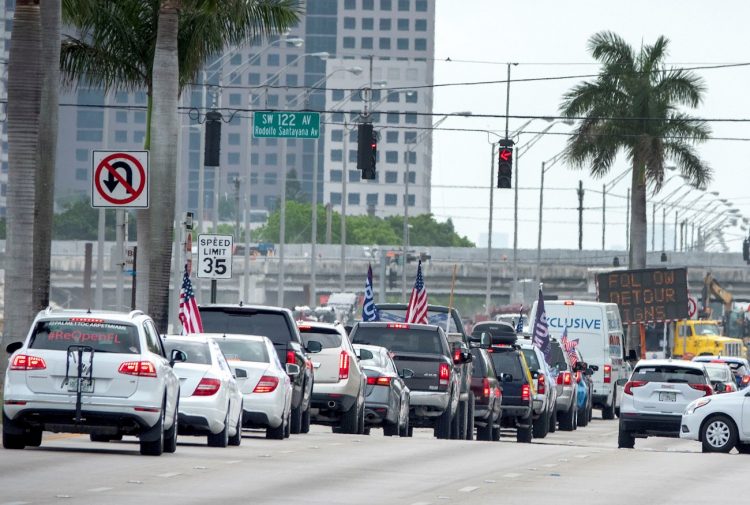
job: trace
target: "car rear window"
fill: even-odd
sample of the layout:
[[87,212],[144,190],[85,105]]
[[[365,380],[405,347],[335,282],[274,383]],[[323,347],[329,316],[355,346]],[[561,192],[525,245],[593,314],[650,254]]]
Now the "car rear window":
[[521,380],[524,375],[521,363],[518,355],[512,351],[507,351],[499,352],[495,351],[490,354],[495,370],[498,374],[503,373],[510,374],[513,378],[513,380]]
[[[452,316],[448,317],[448,312],[440,312],[428,309],[427,316],[427,324],[439,326],[445,331],[452,333],[460,332],[459,331]],[[392,308],[385,309],[381,308],[379,314],[382,321],[405,322],[406,309]],[[446,331],[446,325],[448,322],[449,326]]]
[[731,382],[732,380],[732,373],[730,369],[725,365],[717,365],[707,364],[706,369],[710,380],[714,381]]
[[287,318],[283,313],[260,311],[245,309],[234,310],[230,309],[209,309],[200,308],[203,330],[207,333],[217,333],[251,335],[259,335],[268,337],[274,344],[286,346],[293,339],[292,332],[287,323]]
[[239,340],[225,339],[215,339],[225,357],[229,361],[239,361],[269,363],[269,358],[266,345],[263,341]]
[[309,328],[307,329],[301,326],[300,329],[301,336],[306,347],[309,341],[316,341],[320,343],[324,349],[341,347],[342,341],[340,333],[333,329],[315,328]]
[[85,345],[93,348],[95,352],[134,354],[140,354],[140,341],[137,328],[133,325],[125,323],[100,321],[90,319],[84,320],[67,319],[61,320],[42,321],[38,322],[32,334],[28,347],[36,349],[67,351],[70,345]]
[[633,373],[631,380],[636,381],[697,384],[706,384],[706,379],[704,373],[700,370],[691,368],[669,365],[645,365],[636,368]]
[[187,358],[185,362],[195,364],[211,364],[211,358],[209,346],[206,342],[192,342],[183,340],[165,339],[163,341],[165,349],[168,355],[175,349],[179,349],[185,353]]
[[352,336],[352,341],[359,344],[381,346],[393,352],[407,352],[431,354],[444,354],[444,349],[441,342],[440,335],[437,330],[406,328],[400,329],[380,327],[367,327],[359,326]]
[[522,349],[523,354],[529,368],[531,370],[537,371],[541,369],[541,365],[538,359],[536,352],[532,349]]
[[476,348],[472,348],[471,353],[473,357],[472,376],[474,378],[483,378],[487,376],[485,368],[485,363],[484,358],[480,349]]
[[549,363],[550,367],[557,368],[558,371],[566,371],[568,368],[562,349],[559,342],[551,342],[550,347],[550,356]]

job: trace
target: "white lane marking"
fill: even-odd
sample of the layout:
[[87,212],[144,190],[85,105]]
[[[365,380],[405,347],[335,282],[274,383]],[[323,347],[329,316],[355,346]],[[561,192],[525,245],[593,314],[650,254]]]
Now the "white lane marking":
[[226,464],[235,464],[240,463],[244,460],[229,460],[224,462]]
[[291,454],[297,451],[289,450],[283,450],[285,451],[280,451],[281,454]]
[[448,500],[451,498],[448,496],[438,496],[438,499],[441,500]]
[[98,488],[93,488],[86,490],[89,492],[95,493],[107,491],[112,489],[114,488],[108,487],[96,487]]
[[26,505],[30,502],[20,501],[14,501],[12,502],[4,502],[1,504],[0,505]]
[[269,454],[262,454],[257,457],[264,458],[269,458],[273,457]]
[[143,481],[137,480],[128,480],[127,483],[132,484],[143,484]]
[[205,470],[208,468],[205,466],[194,466],[193,469],[198,470]]
[[575,456],[577,458],[583,459],[588,457],[588,455],[584,454],[580,454]]
[[431,505],[430,502],[415,502],[410,505]]
[[458,490],[459,492],[470,493],[480,488],[477,486],[467,486],[462,488],[461,488]]
[[487,483],[495,483],[498,482],[494,479],[485,479],[484,482]]
[[557,466],[557,464],[555,463],[550,463],[541,465],[547,468],[552,468]]
[[59,494],[58,495],[54,496],[59,499],[69,499],[73,497],[71,495]]
[[520,474],[518,473],[507,473],[503,475],[502,476],[502,477],[507,478],[515,478],[520,476]]
[[176,476],[181,475],[181,473],[179,472],[166,472],[168,473],[158,474],[157,475],[158,477],[167,478],[175,477]]

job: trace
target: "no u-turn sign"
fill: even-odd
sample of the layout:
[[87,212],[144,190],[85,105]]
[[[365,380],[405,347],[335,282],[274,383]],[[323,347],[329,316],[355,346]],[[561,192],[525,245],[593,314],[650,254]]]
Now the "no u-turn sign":
[[93,151],[92,162],[92,186],[91,203],[92,207],[115,208],[149,208],[148,171],[148,151]]

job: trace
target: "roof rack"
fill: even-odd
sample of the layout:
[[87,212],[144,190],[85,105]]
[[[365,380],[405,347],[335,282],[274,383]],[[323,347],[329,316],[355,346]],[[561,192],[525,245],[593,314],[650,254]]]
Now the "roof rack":
[[137,316],[145,315],[145,314],[142,310],[138,309],[136,309],[129,312],[128,315],[131,318],[133,318]]

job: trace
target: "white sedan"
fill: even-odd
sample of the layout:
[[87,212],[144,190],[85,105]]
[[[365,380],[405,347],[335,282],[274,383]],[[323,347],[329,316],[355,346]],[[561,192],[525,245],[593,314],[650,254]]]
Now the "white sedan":
[[298,364],[282,365],[271,340],[264,336],[225,334],[206,334],[218,344],[235,372],[241,393],[244,399],[244,409],[242,415],[242,426],[246,428],[258,428],[266,430],[266,439],[281,439],[289,437],[291,425],[292,384],[290,376],[299,375],[300,371]]
[[746,389],[735,392],[704,397],[693,401],[687,407],[682,416],[680,438],[701,441],[703,452],[728,452],[735,446],[740,453],[746,454],[750,453],[750,392]]
[[243,399],[230,367],[217,344],[212,340],[202,335],[168,336],[163,338],[165,349],[181,349],[186,355],[186,361],[175,365],[174,369],[180,380],[180,397],[178,411],[178,431],[180,435],[190,435],[207,436],[207,445],[214,447],[239,446],[241,442],[242,403]]

